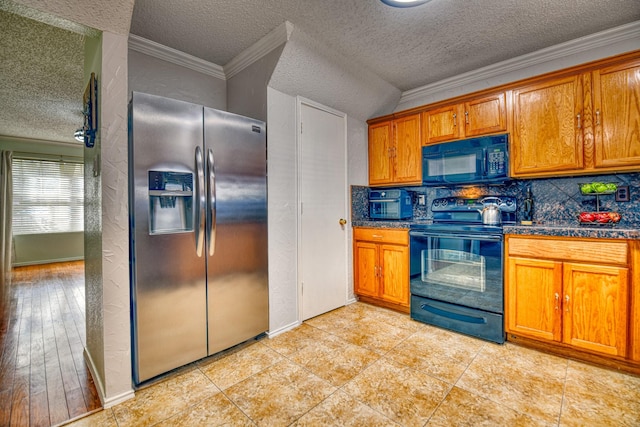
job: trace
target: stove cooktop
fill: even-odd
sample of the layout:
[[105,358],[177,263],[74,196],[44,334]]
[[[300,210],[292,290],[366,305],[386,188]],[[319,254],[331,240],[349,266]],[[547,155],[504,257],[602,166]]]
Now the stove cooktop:
[[481,234],[502,234],[502,225],[494,226],[480,224],[456,223],[433,223],[431,224],[412,224],[410,227],[411,230],[415,230],[435,232],[461,232]]

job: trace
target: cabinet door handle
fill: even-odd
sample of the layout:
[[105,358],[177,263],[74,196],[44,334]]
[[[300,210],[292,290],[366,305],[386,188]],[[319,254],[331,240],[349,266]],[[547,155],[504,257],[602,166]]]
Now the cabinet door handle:
[[453,113],[453,125],[454,127],[457,126],[457,114],[455,113]]
[[580,129],[581,129],[581,115],[579,114],[577,114],[577,128]]
[[570,299],[569,295],[565,295],[565,300],[566,304],[565,306],[565,310],[567,313],[570,312],[570,308],[569,305]]
[[600,125],[600,110],[598,110],[600,109],[596,110],[595,115],[596,113],[596,125]]
[[558,311],[559,309],[559,294],[556,292],[554,296],[555,296],[555,311]]
[[469,112],[467,111],[465,111],[465,124],[469,124]]
[[377,277],[378,277],[378,267],[376,266],[374,266],[374,276]]

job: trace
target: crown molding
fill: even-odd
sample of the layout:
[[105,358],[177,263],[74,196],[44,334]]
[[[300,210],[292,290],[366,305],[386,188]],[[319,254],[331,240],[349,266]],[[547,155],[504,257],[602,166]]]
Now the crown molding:
[[563,58],[593,49],[607,46],[626,41],[640,40],[640,20],[590,35],[501,62],[456,76],[442,80],[438,82],[403,92],[398,105],[404,104],[443,91],[460,88],[476,83],[499,77],[508,73],[524,69],[536,65]]
[[224,80],[232,77],[266,55],[274,49],[289,40],[294,28],[292,23],[285,21],[257,42],[239,54],[223,67],[158,43],[133,34],[129,35],[128,45],[130,49],[172,63]]
[[219,79],[225,80],[226,78],[223,67],[177,50],[130,33],[128,41],[129,48],[133,50],[165,61],[191,69],[198,72],[213,76]]
[[288,41],[294,28],[292,23],[285,21],[257,42],[239,54],[223,67],[227,79],[232,77],[266,55],[274,49]]

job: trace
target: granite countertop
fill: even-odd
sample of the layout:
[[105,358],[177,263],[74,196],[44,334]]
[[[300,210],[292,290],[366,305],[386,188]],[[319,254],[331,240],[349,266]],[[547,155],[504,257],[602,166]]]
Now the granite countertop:
[[[594,226],[581,225],[574,223],[561,223],[549,223],[529,225],[507,225],[503,226],[503,234],[526,235],[553,236],[593,238],[628,239],[640,239],[640,229],[618,225],[612,226]],[[353,227],[396,228],[411,228],[411,225],[424,224],[430,224],[430,220],[356,220],[351,222]]]
[[601,226],[595,225],[581,225],[574,223],[542,223],[544,224],[524,225],[511,225],[503,227],[503,234],[529,235],[552,236],[595,238],[626,239],[640,239],[640,230],[637,228],[632,228],[618,225],[610,226],[605,225]]

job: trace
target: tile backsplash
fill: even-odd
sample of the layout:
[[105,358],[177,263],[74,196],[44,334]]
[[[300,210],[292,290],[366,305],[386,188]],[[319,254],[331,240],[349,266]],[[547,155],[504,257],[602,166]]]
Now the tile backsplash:
[[[640,173],[622,174],[521,180],[514,180],[504,185],[442,188],[428,187],[397,187],[407,189],[412,196],[414,220],[431,219],[430,204],[434,198],[456,196],[478,197],[484,195],[507,195],[516,197],[518,202],[518,223],[522,218],[522,207],[527,187],[530,187],[534,202],[533,220],[538,223],[549,224],[577,223],[577,216],[581,211],[596,211],[596,197],[581,195],[579,184],[587,182],[612,182],[629,187],[630,202],[615,202],[615,195],[599,195],[600,211],[616,211],[623,216],[618,226],[629,228],[640,228]],[[351,186],[352,220],[368,220],[368,187],[360,186]],[[425,205],[418,205],[418,197],[422,193],[427,199]]]

